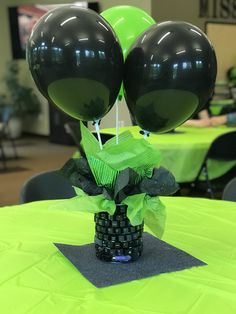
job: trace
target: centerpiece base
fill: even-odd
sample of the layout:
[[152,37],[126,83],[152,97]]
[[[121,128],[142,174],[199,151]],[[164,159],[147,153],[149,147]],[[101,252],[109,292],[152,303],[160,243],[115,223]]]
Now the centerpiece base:
[[143,223],[136,226],[132,226],[126,214],[127,210],[127,205],[117,204],[116,209],[114,215],[110,215],[106,212],[102,212],[95,214],[94,218],[95,222],[95,240],[94,238],[96,256],[101,260],[108,262],[118,262],[124,263],[134,261],[138,259],[141,256],[143,248],[142,233],[143,235]]

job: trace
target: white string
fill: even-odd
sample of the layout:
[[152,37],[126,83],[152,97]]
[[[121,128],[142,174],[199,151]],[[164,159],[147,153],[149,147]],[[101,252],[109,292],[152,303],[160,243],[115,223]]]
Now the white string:
[[115,105],[116,107],[116,144],[120,143],[119,142],[119,98],[117,97]]
[[99,143],[100,148],[102,151],[103,147],[100,134],[99,121],[100,120],[95,120],[94,122],[95,128],[97,135]]

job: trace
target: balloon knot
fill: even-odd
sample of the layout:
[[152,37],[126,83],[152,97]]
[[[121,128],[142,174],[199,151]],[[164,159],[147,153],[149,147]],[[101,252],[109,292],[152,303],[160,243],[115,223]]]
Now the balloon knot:
[[97,124],[98,125],[100,125],[101,121],[101,119],[97,120],[94,120],[92,123],[93,126]]
[[140,134],[145,136],[148,137],[149,137],[150,133],[150,132],[144,130],[140,130],[139,134],[140,132]]

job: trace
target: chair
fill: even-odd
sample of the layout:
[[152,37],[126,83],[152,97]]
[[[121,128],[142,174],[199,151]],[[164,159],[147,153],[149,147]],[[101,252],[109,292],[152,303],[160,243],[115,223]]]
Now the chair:
[[222,198],[222,200],[232,201],[236,202],[236,177],[232,179],[228,182],[223,191]]
[[1,157],[3,164],[3,168],[6,169],[6,157],[3,145],[3,140],[6,139],[10,140],[11,142],[15,157],[16,158],[18,158],[16,147],[14,139],[10,137],[8,126],[9,121],[11,116],[11,107],[7,106],[3,106],[0,111],[0,147]]
[[43,172],[36,175],[32,177],[27,181],[26,181],[21,190],[20,195],[20,203],[26,203],[34,201],[43,200],[59,199],[70,198],[76,195],[73,188],[68,180],[61,175],[56,169],[51,171]]
[[6,158],[2,142],[3,137],[2,132],[2,127],[0,124],[0,148],[1,158],[3,165],[3,169],[6,169]]
[[235,160],[236,162],[236,131],[226,133],[222,135],[217,137],[212,143],[209,148],[207,152],[203,162],[198,173],[194,182],[192,185],[192,188],[196,186],[199,180],[199,178],[202,173],[204,174],[207,186],[207,191],[212,199],[213,197],[214,199],[214,194],[211,182],[209,178],[208,169],[207,163],[209,159],[219,160],[224,161],[231,161]]
[[80,126],[79,122],[66,122],[64,125],[65,130],[67,134],[69,134],[72,138],[74,142],[78,149],[81,156],[85,157],[85,154],[83,148],[81,144],[81,133]]
[[[66,122],[64,126],[67,133],[71,135],[79,151],[81,156],[85,156],[85,154],[83,148],[81,144],[81,133],[80,126],[79,122],[75,122],[71,121],[73,122]],[[108,140],[115,136],[112,134],[100,133],[102,144],[103,144]],[[97,139],[97,134],[93,132],[93,134]]]

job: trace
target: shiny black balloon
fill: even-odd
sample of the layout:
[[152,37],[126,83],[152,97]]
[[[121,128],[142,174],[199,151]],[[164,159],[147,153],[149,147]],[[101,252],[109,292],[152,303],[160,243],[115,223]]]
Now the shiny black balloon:
[[157,132],[161,133],[171,130],[184,122],[194,113],[202,109],[213,93],[217,67],[215,53],[213,48],[205,34],[195,26],[185,22],[170,22],[172,21],[158,24],[151,27],[140,36],[130,50],[125,62],[124,84],[126,101],[130,111],[135,118],[138,125],[143,129],[152,132]]
[[99,15],[96,12],[89,9],[80,8],[75,5],[67,5],[51,11],[44,15],[35,26],[33,30],[27,45],[27,58],[30,70],[34,80],[38,88],[45,97],[69,115],[76,118],[87,121],[100,119],[110,110],[116,99],[120,89],[123,73],[123,57],[121,48],[114,32],[109,24]]

